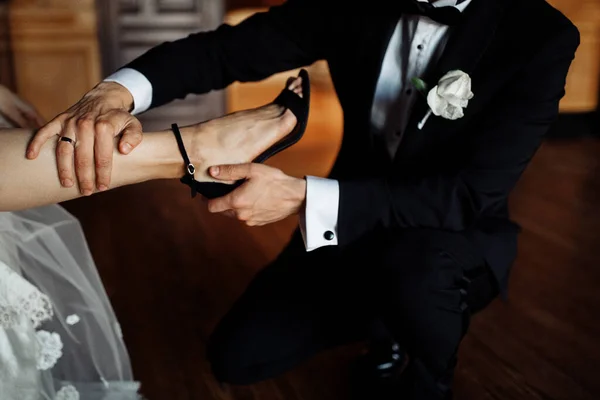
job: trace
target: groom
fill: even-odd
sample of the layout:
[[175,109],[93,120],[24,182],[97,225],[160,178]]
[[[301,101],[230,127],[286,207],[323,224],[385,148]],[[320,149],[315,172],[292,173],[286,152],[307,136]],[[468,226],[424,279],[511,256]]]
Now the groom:
[[[510,267],[515,257],[518,228],[509,218],[507,198],[556,117],[564,91],[565,79],[579,42],[579,32],[562,14],[542,0],[403,0],[383,3],[371,13],[326,6],[331,3],[291,0],[232,27],[227,25],[154,48],[108,78],[57,120],[112,116],[113,130],[80,129],[76,133],[78,141],[98,140],[125,131],[120,147],[124,153],[138,144],[137,133],[127,129],[134,115],[190,94],[224,88],[235,81],[258,81],[276,73],[327,60],[344,115],[345,137],[329,178],[307,177],[294,197],[276,185],[283,172],[264,165],[223,166],[212,170],[214,177],[228,181],[247,177],[249,182],[225,197],[209,201],[209,210],[239,216],[252,225],[270,223],[300,210],[301,227],[277,260],[260,272],[214,332],[207,351],[217,380],[238,384],[249,384],[281,374],[318,352],[348,342],[367,339],[371,350],[355,364],[355,373],[366,398],[447,399],[452,395],[451,385],[459,347],[472,315],[506,290]],[[33,153],[46,138],[61,131],[56,122],[41,130],[32,147]]]

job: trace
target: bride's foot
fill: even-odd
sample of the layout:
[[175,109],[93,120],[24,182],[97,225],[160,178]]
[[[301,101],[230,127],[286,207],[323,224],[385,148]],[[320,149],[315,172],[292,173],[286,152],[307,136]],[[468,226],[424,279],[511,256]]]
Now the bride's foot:
[[[181,129],[185,142],[186,133],[192,130],[191,142],[185,144],[190,158],[196,167],[194,179],[200,182],[212,182],[217,181],[209,175],[208,170],[211,166],[217,165],[245,163],[250,162],[275,143],[288,135],[296,127],[297,119],[291,110],[275,103],[271,103],[264,106],[248,110],[239,111],[193,126]],[[302,97],[302,77],[288,79],[287,88]]]

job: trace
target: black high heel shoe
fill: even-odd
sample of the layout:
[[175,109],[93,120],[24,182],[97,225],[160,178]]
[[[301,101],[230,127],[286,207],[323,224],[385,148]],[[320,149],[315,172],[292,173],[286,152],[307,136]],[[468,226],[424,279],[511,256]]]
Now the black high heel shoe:
[[[302,69],[298,76],[302,78],[302,97],[287,88],[288,84],[273,102],[290,110],[296,116],[297,122],[293,130],[285,137],[258,156],[251,162],[256,163],[262,163],[276,154],[286,149],[300,140],[305,132],[308,120],[310,100],[310,83],[309,76],[306,70]],[[186,168],[186,175],[179,180],[190,187],[192,192],[192,198],[198,193],[207,198],[211,199],[223,196],[229,193],[244,183],[245,180],[239,180],[232,184],[228,184],[216,182],[199,182],[194,179],[195,168],[188,158],[179,129],[177,124],[172,124],[172,129],[178,143],[179,149],[183,157]]]

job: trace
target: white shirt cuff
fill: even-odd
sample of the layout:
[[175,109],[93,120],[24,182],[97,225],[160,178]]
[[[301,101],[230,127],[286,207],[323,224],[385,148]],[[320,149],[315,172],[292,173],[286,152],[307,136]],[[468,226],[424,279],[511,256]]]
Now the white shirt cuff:
[[130,68],[124,68],[117,71],[105,79],[106,82],[115,82],[125,87],[132,95],[134,103],[134,108],[131,113],[135,115],[139,114],[149,109],[152,101],[153,88],[150,82],[142,73]]
[[320,247],[325,246],[338,245],[338,240],[337,225],[339,202],[339,183],[337,180],[309,176],[305,177],[307,182],[306,205],[300,216],[300,227],[301,231],[307,251],[311,251]]

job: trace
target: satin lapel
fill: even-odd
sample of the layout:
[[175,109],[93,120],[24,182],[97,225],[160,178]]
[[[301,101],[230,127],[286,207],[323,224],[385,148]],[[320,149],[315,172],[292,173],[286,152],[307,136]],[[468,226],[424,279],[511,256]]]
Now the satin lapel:
[[[441,77],[451,70],[461,70],[472,75],[492,38],[507,4],[513,0],[473,0],[465,11],[465,22],[453,28],[442,57],[434,68],[423,79],[431,87],[435,86]],[[397,161],[416,153],[420,147],[435,139],[436,134],[442,135],[457,126],[457,121],[451,121],[432,115],[420,131],[417,126],[428,111],[429,107],[425,98],[420,97],[413,109],[409,123],[396,156]],[[464,111],[468,113],[468,108]]]
[[[358,166],[356,158],[346,159],[350,154],[367,154],[381,160],[377,155],[381,150],[380,139],[371,134],[371,111],[378,79],[387,47],[399,20],[399,15],[395,12],[370,15],[352,15],[346,18],[347,26],[343,36],[349,46],[346,51],[339,50],[343,57],[329,61],[331,75],[336,87],[336,91],[344,110],[344,137],[338,157],[330,176],[336,177],[349,173],[344,166],[351,165],[357,168],[363,168]],[[361,160],[369,165],[372,160]]]
[[377,83],[387,48],[390,40],[398,23],[400,17],[400,13],[393,13],[387,16],[380,16],[374,17],[368,28],[369,34],[364,41],[362,55],[357,62],[363,62],[363,88],[358,92],[364,95],[360,97],[362,103],[358,109],[366,111],[363,117],[367,130],[370,125],[371,112]]

